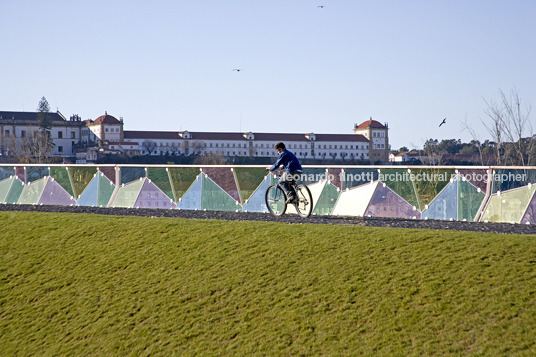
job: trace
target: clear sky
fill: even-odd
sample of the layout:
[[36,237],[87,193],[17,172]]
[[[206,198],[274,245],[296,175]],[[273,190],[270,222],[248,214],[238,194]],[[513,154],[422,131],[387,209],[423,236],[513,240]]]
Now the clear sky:
[[[484,99],[498,99],[498,89],[508,92],[515,87],[525,103],[536,103],[536,0],[195,0],[155,1],[97,0],[0,0],[0,111],[35,111],[41,97],[46,96],[53,110],[59,109],[66,117],[77,113],[84,119],[94,119],[106,112],[118,118],[123,116],[126,130],[156,130],[352,133],[353,125],[371,118],[389,124],[392,149],[420,147],[427,138],[472,140],[461,128],[465,117],[483,139],[490,138],[480,122],[485,116]],[[445,116],[448,123],[440,128],[439,124]]]

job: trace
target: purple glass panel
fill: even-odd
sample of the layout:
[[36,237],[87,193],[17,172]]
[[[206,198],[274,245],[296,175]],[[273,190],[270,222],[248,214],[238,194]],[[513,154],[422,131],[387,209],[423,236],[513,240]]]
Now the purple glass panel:
[[154,184],[147,179],[146,179],[141,189],[138,197],[133,207],[136,208],[152,208],[165,209],[176,208],[176,204],[162,191]]
[[19,166],[15,167],[15,176],[24,183],[26,183],[26,179],[25,168],[26,167]]
[[523,224],[536,224],[536,195],[535,193],[520,223]]
[[240,198],[238,190],[233,171],[229,168],[221,167],[223,168],[202,168],[203,172],[211,179],[221,188],[237,201],[240,202]]
[[481,192],[486,193],[487,177],[487,170],[477,169],[459,169],[459,174],[463,176],[466,180],[473,184],[475,187],[480,188]]
[[328,177],[330,181],[331,179],[331,184],[332,184],[340,190],[342,190],[342,186],[341,175],[342,169],[337,169],[329,168],[328,171]]
[[103,167],[98,167],[98,170],[115,185],[116,183],[116,176],[115,167],[112,167],[107,166]]
[[66,190],[54,180],[52,178],[48,178],[46,185],[44,189],[38,202],[38,204],[51,205],[76,205],[76,202]]
[[400,218],[407,218],[411,219],[415,218],[420,219],[422,214],[393,191],[383,184],[379,183],[368,207],[364,215],[367,216]]

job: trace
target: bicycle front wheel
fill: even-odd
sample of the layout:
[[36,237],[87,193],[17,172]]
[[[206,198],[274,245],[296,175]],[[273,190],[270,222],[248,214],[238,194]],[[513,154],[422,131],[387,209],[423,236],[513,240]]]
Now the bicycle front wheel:
[[296,187],[297,197],[297,201],[295,204],[296,210],[300,217],[306,218],[310,216],[312,212],[313,208],[313,201],[311,193],[308,187],[305,184],[301,184]]
[[280,216],[284,214],[286,210],[287,206],[286,201],[286,196],[284,192],[279,185],[274,184],[270,186],[267,190],[265,195],[265,199],[266,205],[270,213],[276,216]]

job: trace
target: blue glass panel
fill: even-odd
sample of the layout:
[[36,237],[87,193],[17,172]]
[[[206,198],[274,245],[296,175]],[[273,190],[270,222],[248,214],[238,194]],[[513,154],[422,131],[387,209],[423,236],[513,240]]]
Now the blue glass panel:
[[267,176],[264,181],[258,186],[256,190],[243,206],[243,212],[268,212],[265,201],[265,195],[266,191],[271,184],[271,178],[270,180],[271,174],[268,178]]
[[528,185],[530,183],[532,184],[536,183],[536,170],[525,169],[523,170],[502,169],[500,170],[495,170],[495,171],[492,177],[493,179],[493,184],[492,193],[499,191],[503,192],[512,189]]
[[428,206],[422,213],[422,218],[445,220],[458,220],[458,182],[456,178],[444,188],[439,194]]
[[8,167],[3,166],[5,167],[0,167],[0,181],[1,181],[15,175],[15,169],[16,168],[7,166]]
[[78,206],[97,206],[97,201],[99,181],[99,177],[97,174],[90,182],[86,187],[80,196],[77,201]]
[[202,189],[202,178],[200,174],[197,178],[185,193],[179,200],[177,207],[179,209],[185,209],[192,210],[201,209]]

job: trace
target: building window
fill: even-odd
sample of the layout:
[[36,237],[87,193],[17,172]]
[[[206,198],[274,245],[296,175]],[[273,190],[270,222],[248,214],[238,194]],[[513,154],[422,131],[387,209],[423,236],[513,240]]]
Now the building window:
[[26,131],[25,130],[21,130],[21,136],[22,138],[26,137]]
[[71,134],[71,139],[75,139],[76,137],[76,135],[74,131],[72,131]]
[[58,139],[62,139],[63,137],[63,132],[59,131],[58,134]]
[[63,147],[62,146],[58,146],[58,152],[62,153],[63,151]]

